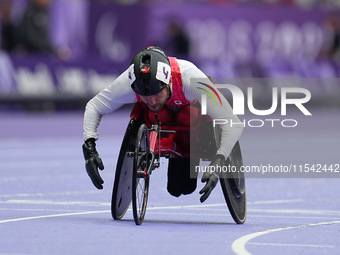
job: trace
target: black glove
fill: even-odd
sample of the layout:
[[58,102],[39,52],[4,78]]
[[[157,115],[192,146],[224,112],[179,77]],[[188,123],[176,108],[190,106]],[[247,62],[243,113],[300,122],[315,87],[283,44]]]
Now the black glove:
[[[205,182],[206,182],[205,186],[200,190],[199,194],[203,194],[200,198],[201,203],[203,203],[209,196],[212,191],[215,187],[219,179],[219,173],[215,171],[216,172],[212,172],[206,171],[203,175],[201,180],[203,184]],[[217,154],[212,160],[209,166],[215,166],[215,169],[217,169],[217,166],[223,167],[225,162],[225,159],[223,155]]]
[[98,153],[96,150],[96,146],[95,139],[93,138],[88,138],[82,146],[85,160],[85,164],[86,170],[93,183],[95,187],[99,189],[103,189],[103,185],[101,185],[105,182],[103,180],[99,174],[98,169],[98,168],[103,171],[104,167],[103,163]]

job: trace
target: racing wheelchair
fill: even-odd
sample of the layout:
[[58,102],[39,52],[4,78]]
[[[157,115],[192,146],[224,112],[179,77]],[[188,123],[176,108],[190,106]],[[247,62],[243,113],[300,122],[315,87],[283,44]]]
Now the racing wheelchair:
[[[130,115],[130,120],[122,142],[117,163],[113,188],[111,207],[112,218],[119,221],[124,215],[132,202],[133,215],[136,225],[142,224],[146,213],[149,190],[149,184],[152,171],[159,167],[161,157],[172,158],[180,158],[193,157],[193,152],[189,153],[178,146],[173,146],[177,136],[177,141],[189,136],[189,132],[193,127],[180,126],[175,123],[168,123],[162,126],[156,113],[155,116],[157,123],[148,127],[144,120],[144,111],[141,103],[136,103]],[[239,142],[237,142],[225,163],[226,166],[232,166],[228,169],[236,169],[236,171],[222,171],[220,174],[220,182],[224,197],[232,217],[237,224],[241,224],[245,222],[246,218],[246,192],[244,174],[240,169],[243,163]],[[215,154],[219,144],[220,133],[218,128],[213,128],[211,121],[201,121],[200,126],[205,125],[206,131],[213,133],[214,139],[210,139],[201,141],[208,150],[199,151],[199,154],[194,155],[202,160],[208,160]]]

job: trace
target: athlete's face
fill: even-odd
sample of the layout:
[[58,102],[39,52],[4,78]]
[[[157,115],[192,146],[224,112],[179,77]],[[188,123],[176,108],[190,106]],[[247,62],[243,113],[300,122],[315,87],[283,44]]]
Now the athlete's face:
[[169,89],[170,83],[168,86],[158,93],[154,95],[150,96],[140,96],[140,97],[142,100],[148,107],[151,111],[156,112],[162,109],[167,100],[168,96],[169,96],[169,92],[168,87]]

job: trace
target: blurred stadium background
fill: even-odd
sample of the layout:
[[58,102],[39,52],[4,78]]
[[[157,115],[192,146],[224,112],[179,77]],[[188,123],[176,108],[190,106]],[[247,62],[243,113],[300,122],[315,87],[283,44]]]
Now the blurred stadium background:
[[[76,110],[83,108],[88,99],[105,87],[127,67],[134,54],[148,45],[158,45],[164,48],[168,55],[191,60],[205,72],[215,78],[306,78],[305,86],[311,91],[313,100],[324,105],[337,105],[340,88],[337,79],[339,75],[340,24],[339,17],[340,2],[336,0],[247,0],[177,1],[118,0],[114,1],[60,0],[32,0],[40,4],[48,4],[47,21],[40,16],[29,16],[38,27],[47,31],[47,38],[43,38],[44,31],[34,38],[50,44],[51,49],[39,48],[32,49],[26,45],[22,35],[30,29],[27,25],[31,20],[23,21],[30,0],[0,0],[1,13],[0,90],[0,110],[4,112],[13,110],[36,111]],[[270,89],[270,84],[264,89]]]

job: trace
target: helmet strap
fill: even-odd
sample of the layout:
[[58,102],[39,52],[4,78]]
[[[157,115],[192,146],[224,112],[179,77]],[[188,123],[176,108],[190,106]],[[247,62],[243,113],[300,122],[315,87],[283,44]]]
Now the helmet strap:
[[169,85],[168,90],[168,96],[167,101],[171,98],[172,92],[171,88],[170,87]]
[[167,101],[171,98],[172,94],[172,88],[171,90],[172,81],[172,77],[170,77],[170,81],[168,87],[167,85],[168,91],[168,97],[166,101]]

